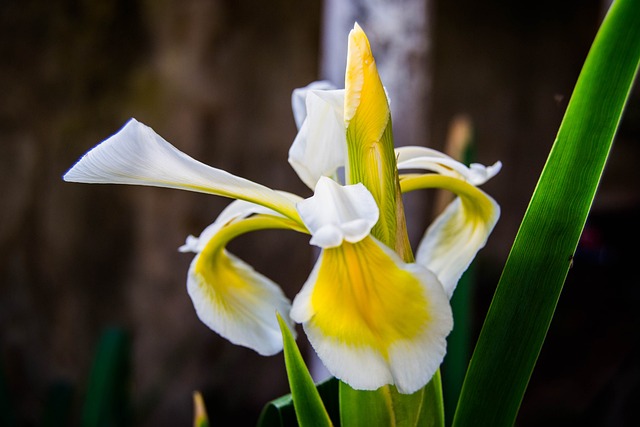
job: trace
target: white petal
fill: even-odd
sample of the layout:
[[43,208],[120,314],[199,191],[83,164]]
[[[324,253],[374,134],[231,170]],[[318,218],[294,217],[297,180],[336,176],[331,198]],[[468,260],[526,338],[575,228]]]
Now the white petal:
[[325,248],[339,246],[343,240],[353,243],[360,241],[367,236],[378,220],[379,210],[371,193],[361,184],[343,186],[328,178],[322,177],[318,182],[313,196],[298,203],[297,208],[302,220],[312,235],[311,244]]
[[248,200],[274,209],[286,215],[295,218],[296,214],[290,201],[273,190],[219,169],[214,168],[197,161],[178,150],[157,134],[149,127],[132,118],[120,131],[89,151],[64,176],[64,180],[72,182],[129,184],[175,188]]
[[431,225],[426,232],[416,254],[416,261],[426,267],[437,275],[450,298],[461,276],[468,267],[479,250],[484,246],[500,215],[499,205],[492,198],[478,190],[485,198],[467,199],[457,197]]
[[476,163],[473,164],[469,167],[442,153],[426,147],[410,146],[397,148],[396,153],[399,170],[414,169],[420,169],[435,172],[444,175],[465,180],[476,186],[483,184],[497,174],[501,168],[501,163],[497,162],[489,167]]
[[315,90],[333,90],[337,88],[334,85],[328,81],[315,81],[306,86],[306,87],[294,89],[292,93],[292,109],[297,128],[299,131],[307,115],[306,99],[308,91]]
[[[225,226],[232,222],[243,219],[256,214],[265,214],[277,216],[281,216],[280,214],[272,210],[259,205],[241,200],[236,200],[227,206],[216,219],[216,220],[202,231],[199,237],[192,236],[188,236],[184,245],[177,249],[181,252],[192,252],[197,253],[201,252],[209,241]],[[278,192],[282,195],[290,199],[292,203],[297,203],[303,199],[298,196],[290,193],[282,192]]]
[[320,176],[335,176],[339,168],[345,166],[346,152],[346,130],[342,117],[344,90],[332,90],[328,91],[308,90],[306,94],[306,118],[302,123],[299,131],[289,151],[289,162],[304,183],[313,189]]
[[502,167],[502,163],[499,161],[490,166],[485,166],[481,164],[475,163],[470,164],[469,173],[470,171],[470,176],[469,181],[473,184],[477,186],[483,184],[495,176],[499,173]]
[[274,355],[282,349],[282,339],[276,316],[277,311],[286,319],[290,308],[290,303],[276,284],[254,270],[247,264],[225,251],[220,249],[213,257],[203,260],[204,252],[195,257],[189,270],[187,287],[198,316],[207,326],[232,343],[250,348],[262,355]]
[[451,311],[446,294],[435,275],[417,264],[406,264],[391,250],[371,237],[355,244],[345,243],[342,247],[323,250],[310,276],[293,303],[291,318],[303,325],[309,340],[325,365],[332,374],[356,389],[373,390],[387,384],[395,384],[401,393],[412,393],[424,386],[431,378],[440,365],[446,352],[446,338],[453,324]]

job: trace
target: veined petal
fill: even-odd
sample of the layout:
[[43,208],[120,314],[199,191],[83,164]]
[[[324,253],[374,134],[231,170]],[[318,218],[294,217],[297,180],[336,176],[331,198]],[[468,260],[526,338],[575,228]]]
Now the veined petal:
[[431,225],[427,230],[419,246],[416,256],[416,262],[426,267],[437,275],[450,298],[461,276],[468,267],[479,250],[484,246],[500,215],[499,205],[488,195],[474,186],[460,179],[439,175],[428,174],[424,175],[406,176],[401,181],[402,192],[428,188],[440,188],[450,190],[458,196]]
[[359,241],[366,237],[378,220],[379,213],[378,208],[370,192],[361,184],[342,186],[329,178],[323,177],[318,181],[313,196],[298,203],[297,208],[303,221],[312,235],[311,244],[324,248],[339,246],[345,240],[352,243]]
[[266,187],[216,168],[211,167],[199,162],[178,150],[162,138],[149,127],[132,118],[121,130],[89,151],[64,175],[64,180],[69,182],[128,184],[174,188],[213,194],[250,201],[270,208],[294,220],[298,220],[294,204],[288,199],[277,192]]
[[[225,246],[232,238],[249,231],[272,228],[284,228],[303,231],[298,224],[287,218],[259,213],[249,218],[245,217],[256,212],[256,206],[249,206],[244,202],[238,202],[227,209],[224,220],[214,222],[201,236],[196,242],[187,243],[187,250],[200,250],[192,262],[188,273],[187,288],[199,318],[210,328],[233,343],[250,348],[263,355],[273,355],[282,349],[282,339],[275,312],[280,312],[291,325],[291,321],[286,315],[292,306],[279,287],[269,279],[257,272],[250,266],[225,250]],[[203,237],[208,237],[207,243],[202,244]]]
[[468,167],[462,163],[438,151],[426,147],[412,146],[400,147],[395,150],[397,159],[397,166],[399,170],[414,169],[418,169],[432,171],[444,175],[465,180],[476,186],[483,184],[496,175],[501,169],[502,165],[499,161],[490,166],[474,163]]
[[304,183],[313,189],[320,176],[336,177],[337,170],[345,165],[346,153],[346,128],[342,119],[344,98],[344,90],[313,90],[307,89],[305,93],[305,110],[306,116],[292,145],[289,152],[289,162]]
[[386,384],[395,384],[401,393],[412,393],[424,386],[431,378],[442,361],[446,350],[446,338],[453,325],[451,310],[446,295],[436,276],[420,265],[404,263],[396,253],[371,236],[356,243],[345,242],[339,247],[324,249],[309,278],[294,300],[290,317],[297,322],[302,323],[310,341],[321,359],[332,374],[356,389],[374,390]]

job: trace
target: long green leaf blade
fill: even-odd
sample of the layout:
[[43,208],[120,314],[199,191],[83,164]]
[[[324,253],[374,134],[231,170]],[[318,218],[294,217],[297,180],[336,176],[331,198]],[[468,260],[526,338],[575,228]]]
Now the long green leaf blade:
[[129,380],[130,348],[129,338],[126,332],[120,329],[113,328],[107,330],[102,334],[93,363],[90,376],[86,398],[83,409],[81,426],[88,427],[111,425],[125,426],[130,424],[128,393]]
[[532,371],[544,340],[575,250],[584,225],[625,104],[636,74],[640,57],[640,0],[615,0],[596,37],[579,78],[554,144],[509,256],[476,347],[463,387],[453,426],[507,426],[513,424]]
[[279,314],[277,314],[278,320],[283,337],[285,363],[296,415],[298,422],[301,427],[321,426],[332,426],[331,420],[324,406],[317,389],[307,368],[290,330]]

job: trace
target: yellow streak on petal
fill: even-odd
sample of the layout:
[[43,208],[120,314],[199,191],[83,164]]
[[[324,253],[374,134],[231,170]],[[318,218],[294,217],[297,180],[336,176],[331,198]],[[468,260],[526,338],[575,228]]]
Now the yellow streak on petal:
[[400,267],[399,258],[395,260],[390,257],[373,238],[369,237],[355,244],[345,242],[339,247],[325,250],[311,299],[312,310],[315,314],[311,321],[326,337],[351,346],[372,348],[388,360],[390,347],[397,341],[415,339],[426,329],[432,319],[427,309],[428,305],[422,285],[416,277]]
[[257,215],[250,218],[230,224],[221,229],[207,244],[199,256],[195,266],[194,272],[203,284],[202,289],[206,291],[209,301],[232,316],[252,314],[242,312],[243,308],[249,306],[253,303],[257,304],[269,295],[268,288],[260,287],[255,285],[255,271],[247,269],[239,269],[237,265],[224,249],[227,243],[234,238],[247,232],[265,229],[289,229],[301,232],[308,232],[296,223],[287,218],[265,215]]
[[250,306],[267,296],[265,289],[252,285],[252,277],[244,271],[239,270],[233,265],[233,261],[225,251],[221,251],[212,256],[204,256],[204,251],[198,259],[195,268],[195,273],[203,285],[202,288],[210,302],[216,307],[233,317],[243,315],[242,307]]
[[400,176],[400,185],[403,193],[420,189],[439,188],[449,190],[460,197],[465,209],[469,212],[469,220],[478,220],[483,222],[487,219],[496,215],[496,208],[491,198],[482,191],[473,185],[463,180],[457,178],[435,174],[407,174]]

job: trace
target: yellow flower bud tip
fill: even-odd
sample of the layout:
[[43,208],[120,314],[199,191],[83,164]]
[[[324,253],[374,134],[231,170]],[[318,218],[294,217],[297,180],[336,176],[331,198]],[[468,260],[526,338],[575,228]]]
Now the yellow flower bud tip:
[[[345,84],[346,92],[345,96],[344,115],[345,122],[348,126],[349,121],[353,118],[360,103],[362,90],[365,83],[365,79],[369,77],[376,77],[379,81],[375,60],[373,56],[367,36],[360,26],[356,23],[351,31],[349,35],[347,65],[345,79]],[[376,82],[381,86],[381,82]]]
[[208,427],[209,423],[203,398],[199,391],[195,391],[193,394],[194,410],[194,427]]

